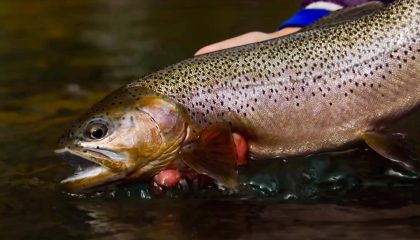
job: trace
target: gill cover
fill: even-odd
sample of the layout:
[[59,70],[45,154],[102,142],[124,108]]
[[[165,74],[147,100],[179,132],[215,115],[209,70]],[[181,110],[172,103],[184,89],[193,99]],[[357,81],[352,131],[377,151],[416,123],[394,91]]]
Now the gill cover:
[[155,174],[171,165],[176,165],[176,160],[180,160],[196,172],[209,176],[228,188],[235,189],[238,185],[236,167],[237,152],[230,127],[224,124],[218,124],[204,129],[197,135],[187,136],[187,132],[191,132],[195,128],[194,124],[190,122],[189,118],[182,107],[160,97],[152,96],[148,96],[142,98],[138,103],[139,107],[153,118],[157,125],[160,129],[163,141],[162,147],[165,151],[159,152],[157,158],[152,161],[147,165],[139,169],[132,174],[129,178],[136,178],[142,176],[150,176]]

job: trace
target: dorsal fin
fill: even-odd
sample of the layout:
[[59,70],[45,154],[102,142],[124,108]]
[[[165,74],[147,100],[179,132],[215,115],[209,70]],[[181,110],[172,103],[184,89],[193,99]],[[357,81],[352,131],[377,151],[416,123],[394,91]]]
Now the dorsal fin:
[[385,5],[381,2],[377,1],[373,1],[355,6],[338,10],[320,19],[314,23],[304,28],[302,31],[306,31],[314,29],[319,28],[334,26],[340,24],[360,18],[372,14],[380,9]]

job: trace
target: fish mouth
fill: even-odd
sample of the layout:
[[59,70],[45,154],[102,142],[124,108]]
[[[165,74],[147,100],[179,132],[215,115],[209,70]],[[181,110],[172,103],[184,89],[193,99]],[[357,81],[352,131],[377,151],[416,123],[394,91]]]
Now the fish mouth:
[[62,155],[65,159],[69,161],[70,165],[75,169],[74,174],[62,180],[60,183],[67,191],[74,192],[88,192],[99,187],[104,186],[123,178],[125,174],[119,171],[115,171],[99,161],[95,161],[95,159],[89,158],[77,151],[66,148],[55,150],[55,153]]

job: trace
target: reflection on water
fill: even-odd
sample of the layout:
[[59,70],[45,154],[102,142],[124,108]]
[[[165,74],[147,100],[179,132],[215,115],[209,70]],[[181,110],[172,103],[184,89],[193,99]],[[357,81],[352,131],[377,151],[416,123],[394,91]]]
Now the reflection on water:
[[416,206],[407,206],[399,208],[370,208],[354,206],[342,206],[323,204],[313,205],[275,204],[265,204],[236,201],[190,201],[192,200],[170,202],[165,200],[159,200],[158,204],[140,201],[105,203],[80,202],[79,209],[86,212],[93,219],[86,222],[90,224],[94,238],[117,239],[217,239],[225,238],[232,239],[336,239],[365,239],[373,235],[379,239],[405,239],[416,236],[418,223],[420,225],[420,214]]
[[[77,197],[63,194],[56,183],[71,171],[64,162],[51,154],[57,139],[65,127],[93,103],[110,91],[147,73],[190,56],[203,45],[252,30],[270,31],[297,8],[297,2],[281,0],[179,1],[143,0],[41,1],[4,0],[0,6],[0,239],[87,239],[91,238],[128,239],[214,239],[331,238],[366,238],[373,235],[386,239],[414,238],[419,224],[418,179],[368,150],[361,149],[343,154],[321,155],[284,161],[280,159],[254,163],[240,170],[241,188],[240,193],[228,193],[215,188],[192,192],[181,189],[168,192],[166,197],[156,198],[150,193],[146,184],[130,186],[96,196]],[[419,117],[417,111],[394,127],[408,133],[416,139],[420,139],[420,129],[417,125]]]

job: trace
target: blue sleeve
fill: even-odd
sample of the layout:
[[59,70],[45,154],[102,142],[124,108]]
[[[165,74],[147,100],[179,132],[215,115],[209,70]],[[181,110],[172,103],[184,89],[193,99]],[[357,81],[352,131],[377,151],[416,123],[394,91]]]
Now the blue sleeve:
[[[300,10],[287,20],[278,27],[277,30],[288,27],[304,27],[309,25],[313,23],[319,19],[327,15],[333,11],[343,8],[357,5],[371,1],[369,0],[321,0],[323,1],[317,0],[302,0],[302,9]],[[392,0],[382,0],[382,2],[387,3],[394,1]]]
[[[372,1],[374,0],[323,0],[323,2],[328,2],[337,4],[343,7],[348,7],[357,5],[368,2]],[[321,0],[302,0],[302,6],[303,8],[314,2],[318,2]],[[389,3],[395,1],[393,0],[379,0],[384,3]]]

